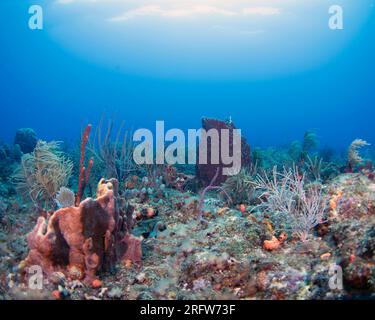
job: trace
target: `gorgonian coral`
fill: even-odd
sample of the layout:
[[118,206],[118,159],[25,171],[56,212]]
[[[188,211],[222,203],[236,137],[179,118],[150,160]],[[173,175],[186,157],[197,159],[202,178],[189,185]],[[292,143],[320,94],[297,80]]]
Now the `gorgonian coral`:
[[326,206],[326,202],[323,196],[322,188],[317,184],[307,186],[305,183],[305,176],[300,174],[297,168],[289,169],[284,168],[284,172],[278,172],[275,166],[271,174],[258,175],[255,184],[256,188],[263,190],[263,192],[259,199],[261,203],[259,207],[270,213],[276,213],[283,216],[289,225],[292,232],[296,235],[303,241],[307,239],[311,230],[316,226],[324,222],[324,217]]
[[361,139],[355,139],[351,144],[349,147],[348,152],[348,167],[349,171],[352,171],[355,167],[356,165],[360,164],[363,160],[359,153],[359,149],[365,146],[371,145],[366,141]]
[[18,193],[25,199],[31,200],[35,204],[46,208],[54,207],[54,199],[58,191],[62,187],[67,185],[73,169],[73,163],[68,159],[64,155],[60,150],[59,143],[54,141],[49,143],[42,141],[38,141],[37,145],[32,153],[26,154],[22,157],[20,165],[13,175],[12,180],[16,187]]
[[59,191],[56,196],[55,201],[59,208],[66,208],[74,206],[75,202],[75,194],[69,189],[65,187],[61,187]]

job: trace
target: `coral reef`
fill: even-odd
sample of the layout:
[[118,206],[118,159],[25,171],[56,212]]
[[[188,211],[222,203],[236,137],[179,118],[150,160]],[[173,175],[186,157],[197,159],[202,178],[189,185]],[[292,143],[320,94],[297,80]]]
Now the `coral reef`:
[[218,190],[224,193],[227,197],[229,202],[231,202],[231,198],[230,197],[223,188],[219,186],[215,186],[215,183],[219,175],[219,168],[217,168],[215,176],[214,176],[209,184],[206,188],[204,188],[200,194],[200,198],[199,200],[197,209],[198,213],[198,219],[202,222],[204,201],[206,193],[212,190]]
[[33,153],[22,155],[21,163],[13,175],[12,179],[16,187],[18,193],[25,199],[29,199],[36,205],[48,208],[54,205],[54,197],[61,187],[67,186],[73,169],[73,163],[63,155],[59,148],[59,143],[55,142],[50,142],[38,141]]
[[[26,263],[20,264],[21,270],[27,271],[26,265],[42,264],[50,281],[43,291],[43,298],[60,299],[271,299],[333,299],[374,297],[374,225],[375,191],[374,182],[362,173],[354,174],[342,174],[326,185],[330,205],[327,220],[310,230],[306,242],[286,230],[291,222],[288,218],[285,225],[280,223],[278,213],[269,212],[265,207],[256,205],[246,210],[222,203],[219,198],[205,197],[204,219],[209,223],[204,225],[197,223],[196,210],[200,195],[165,187],[162,199],[153,193],[145,199],[140,191],[133,194],[126,201],[120,197],[111,198],[112,191],[117,195],[117,183],[105,181],[100,182],[97,200],[85,199],[80,206],[58,210],[49,219],[39,218],[40,225],[27,237],[35,247],[28,253],[25,249],[25,232],[36,218],[27,211],[23,213],[22,223],[15,222],[12,233],[21,240],[15,242],[13,237],[2,237],[6,242],[1,246],[0,267],[4,274],[9,274],[4,285],[9,281],[18,282],[18,271],[13,269],[15,264],[27,255]],[[105,241],[98,241],[96,229],[104,240],[108,225],[103,228],[101,217],[107,215],[111,208],[117,208],[126,231],[114,238],[114,244],[125,243],[130,247],[126,252],[106,250]],[[87,232],[79,238],[67,236],[67,242],[74,241],[69,250],[53,251],[55,255],[43,255],[40,250],[50,250],[45,239],[52,239],[61,249],[65,248],[62,235],[83,228],[82,219],[77,218],[82,213],[94,218],[85,220],[85,224],[90,226]],[[342,290],[330,289],[331,266],[343,268],[344,286]],[[28,297],[41,298],[40,293],[14,287],[3,292],[5,297]],[[134,175],[130,180],[138,191],[148,181]],[[91,251],[83,251],[84,242],[92,243],[85,236],[93,238]],[[81,267],[73,267],[68,261],[69,253],[74,247],[71,257]],[[142,264],[132,262],[141,260],[139,239],[142,235]],[[114,268],[114,261],[119,263],[114,273],[102,272]],[[47,256],[57,260],[60,265],[54,264]],[[90,259],[86,267],[86,256]],[[70,214],[77,211],[77,217]],[[94,252],[103,259],[97,259]],[[38,227],[42,229],[38,236]],[[124,241],[116,242],[116,238]]]
[[326,205],[321,186],[314,184],[306,186],[305,181],[305,176],[300,174],[297,167],[292,170],[284,169],[283,173],[278,172],[275,166],[270,177],[266,174],[258,176],[255,183],[256,188],[263,190],[265,192],[258,198],[263,202],[259,205],[269,212],[278,212],[278,214],[284,216],[293,232],[304,242],[307,238],[311,230],[319,224],[323,223]]
[[343,269],[343,273],[346,289],[353,291],[353,295],[370,296],[375,289],[375,265],[374,261],[375,253],[374,238],[375,216],[375,183],[362,174],[346,174],[335,179],[330,187],[331,200],[335,205],[331,206],[330,219],[325,231],[324,235],[336,244],[336,252],[340,259],[340,265]]
[[194,177],[185,174],[181,172],[178,172],[176,168],[170,165],[167,165],[164,169],[162,174],[163,178],[165,181],[167,186],[176,189],[180,191],[183,191],[186,186],[190,183],[190,181],[194,179]]
[[14,145],[18,145],[24,154],[33,152],[36,146],[38,141],[37,136],[34,130],[30,128],[23,128],[18,130],[17,129],[16,135],[14,141]]
[[[216,185],[220,185],[222,183],[226,180],[227,176],[223,175],[221,169],[227,166],[223,165],[222,159],[219,159],[219,164],[213,164],[209,162],[207,164],[203,164],[203,160],[202,162],[199,158],[196,167],[196,175],[199,181],[206,187],[212,180],[216,173],[219,167],[219,174],[215,182]],[[216,129],[219,134],[219,145],[221,145],[221,130],[225,129],[229,130],[229,150],[232,151],[233,149],[233,130],[237,128],[235,126],[232,121],[227,122],[215,119],[203,118],[202,121],[202,128],[207,131],[212,129]],[[241,164],[242,168],[248,168],[251,164],[251,158],[250,147],[246,141],[245,137],[241,137]],[[211,141],[212,140],[208,139],[207,144],[207,159],[211,159]]]
[[65,208],[74,206],[75,202],[75,194],[70,189],[63,187],[62,186],[56,196],[55,201],[59,208]]
[[[22,201],[11,189],[11,170],[5,171],[0,184],[0,299],[84,299],[88,300],[117,299],[258,299],[375,299],[375,177],[370,154],[360,156],[356,148],[354,172],[344,172],[348,162],[344,154],[332,153],[328,150],[315,151],[314,135],[305,134],[305,141],[279,148],[256,149],[253,153],[252,162],[238,174],[218,184],[220,165],[216,167],[212,179],[201,186],[189,166],[149,165],[139,166],[130,174],[117,172],[123,181],[102,179],[97,187],[93,185],[94,178],[107,170],[101,160],[91,152],[90,126],[84,130],[80,144],[72,150],[64,150],[74,162],[74,177],[47,196],[49,205],[36,211],[32,203]],[[33,157],[41,147],[51,152],[42,153],[40,169],[49,176],[51,172],[50,157],[71,168],[71,163],[61,151],[46,143],[42,144],[26,157]],[[12,169],[18,166],[22,153],[18,146],[0,146],[0,161]],[[42,290],[31,289],[29,281],[39,265],[43,269],[45,279]],[[332,287],[332,275],[342,273],[342,287]],[[102,159],[116,159],[116,171],[120,168],[119,151]],[[115,143],[109,138],[101,144],[104,149],[112,150]],[[81,190],[78,204],[73,191]],[[70,189],[80,183],[78,190]]]
[[78,190],[77,192],[76,205],[78,206],[80,203],[86,187],[88,184],[92,167],[93,165],[93,161],[92,157],[89,161],[87,168],[85,167],[84,162],[85,164],[86,145],[87,145],[92,126],[89,123],[83,133],[81,144],[80,152],[81,156],[80,155],[79,170]]
[[13,146],[9,146],[5,144],[1,143],[0,144],[0,179],[4,181],[7,181],[13,172],[20,161],[22,156],[22,153],[18,145]]
[[361,139],[355,139],[351,144],[349,147],[348,151],[347,162],[347,171],[352,173],[356,166],[363,162],[363,160],[359,153],[359,149],[369,145],[369,143],[368,142]]
[[133,147],[133,141],[130,132],[124,129],[124,123],[122,123],[115,132],[115,124],[113,120],[108,120],[107,126],[104,125],[104,115],[99,122],[92,138],[88,140],[88,152],[90,153],[91,157],[95,159],[95,171],[101,171],[97,173],[101,176],[112,177],[116,178],[121,184],[133,173],[139,168],[135,163],[132,156]]
[[130,235],[132,212],[121,212],[118,203],[118,180],[101,180],[98,185],[97,196],[95,200],[88,198],[77,207],[64,208],[57,211],[50,217],[48,223],[44,217],[40,217],[34,229],[27,237],[30,252],[22,264],[26,267],[36,265],[41,266],[45,274],[50,276],[55,272],[61,272],[71,279],[84,280],[90,283],[95,280],[99,272],[112,270],[115,266],[116,262],[129,260],[140,263],[141,257],[140,240]]
[[235,205],[248,204],[252,203],[255,198],[254,193],[255,195],[255,190],[253,181],[256,170],[252,173],[246,169],[241,169],[240,173],[234,176],[229,177],[223,184],[222,187]]
[[300,162],[303,163],[307,158],[309,154],[312,150],[318,146],[318,140],[316,135],[315,132],[314,132],[310,130],[310,131],[305,132],[302,144],[300,159]]

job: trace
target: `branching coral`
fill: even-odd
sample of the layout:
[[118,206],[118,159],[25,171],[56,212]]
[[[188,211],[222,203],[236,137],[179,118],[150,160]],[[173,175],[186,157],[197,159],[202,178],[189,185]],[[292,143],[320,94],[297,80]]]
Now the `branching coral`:
[[307,161],[305,161],[303,168],[306,174],[306,176],[309,180],[317,182],[325,182],[328,180],[333,178],[339,174],[339,164],[334,162],[328,162],[324,161],[322,157],[317,156],[313,157],[307,156]]
[[[304,164],[312,150],[317,147],[319,143],[317,137],[317,135],[312,131],[310,130],[305,132],[302,142],[298,141],[293,141],[290,146],[288,151],[288,155],[292,158],[295,163],[299,163],[302,165]],[[284,166],[285,164],[285,159],[283,162]]]
[[296,141],[289,149],[285,148],[275,148],[271,147],[262,149],[260,148],[255,149],[253,153],[253,159],[257,164],[259,168],[263,168],[267,170],[271,170],[275,166],[281,168],[284,166],[288,167],[292,167],[295,162],[299,160],[300,152],[301,154],[301,149],[300,142]]
[[361,139],[355,139],[351,144],[348,150],[348,157],[347,155],[348,161],[348,171],[353,171],[354,167],[362,162],[363,160],[359,153],[359,149],[365,146],[371,145],[366,141]]
[[58,142],[50,142],[38,141],[37,145],[32,153],[23,156],[19,167],[15,172],[12,178],[18,192],[23,198],[31,200],[34,204],[48,208],[54,205],[54,197],[60,188],[67,185],[71,176],[73,168],[73,164],[70,160],[66,158],[60,150]]
[[204,222],[203,215],[203,211],[204,201],[206,193],[210,191],[211,190],[218,190],[222,191],[227,197],[229,199],[227,200],[231,202],[231,198],[230,197],[223,188],[219,186],[214,186],[215,182],[219,175],[219,172],[220,168],[217,168],[215,176],[214,176],[209,185],[205,188],[204,188],[200,194],[200,197],[198,205],[198,219],[200,222]]
[[305,163],[304,162],[308,156],[309,152],[318,146],[318,142],[317,135],[312,131],[308,131],[306,132],[305,132],[303,141],[302,146],[301,154],[300,159],[301,163]]
[[98,125],[92,140],[88,141],[88,149],[97,161],[97,165],[104,170],[105,176],[110,177],[114,177],[123,183],[129,174],[137,169],[137,166],[134,161],[132,156],[133,147],[133,143],[131,135],[129,131],[123,130],[124,126],[123,122],[118,129],[116,134],[114,136],[114,122],[109,119],[108,124],[105,128],[103,123],[104,119],[102,118]]
[[322,158],[317,157],[312,158],[309,156],[307,156],[307,162],[305,163],[306,169],[308,173],[314,180],[319,181],[321,180],[321,174],[323,162]]
[[321,187],[317,185],[305,186],[305,175],[301,175],[296,167],[291,170],[284,169],[283,173],[278,172],[275,166],[270,177],[266,174],[258,176],[255,182],[256,188],[263,190],[263,194],[259,198],[262,203],[259,207],[263,208],[268,212],[274,212],[285,216],[291,228],[292,232],[298,236],[302,241],[306,240],[312,228],[323,222],[326,206]]
[[82,136],[82,138],[80,152],[79,174],[78,189],[76,203],[77,207],[81,201],[82,197],[84,194],[85,189],[89,181],[91,170],[93,165],[93,161],[92,157],[89,161],[87,169],[86,168],[84,164],[85,160],[86,148],[91,130],[92,127],[90,123],[86,128]]

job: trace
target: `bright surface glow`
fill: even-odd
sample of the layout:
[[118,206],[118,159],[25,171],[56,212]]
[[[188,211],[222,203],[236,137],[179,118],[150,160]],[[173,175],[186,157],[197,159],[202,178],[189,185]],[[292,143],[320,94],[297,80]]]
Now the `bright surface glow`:
[[[54,39],[66,49],[86,60],[128,73],[158,77],[204,79],[249,79],[270,78],[311,69],[331,59],[351,41],[365,21],[373,6],[373,0],[338,0],[333,3],[326,0],[215,0],[193,0],[189,1],[163,0],[144,1],[140,0],[57,0],[54,2],[46,1],[47,10],[51,14],[50,25],[46,29]],[[328,9],[331,4],[343,5],[345,30],[333,31],[328,28]]]

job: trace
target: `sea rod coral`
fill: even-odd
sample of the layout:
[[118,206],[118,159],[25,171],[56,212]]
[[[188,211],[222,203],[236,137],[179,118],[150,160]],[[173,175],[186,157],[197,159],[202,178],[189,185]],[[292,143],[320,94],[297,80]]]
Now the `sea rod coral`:
[[265,173],[263,175],[259,175],[254,183],[257,188],[263,190],[263,194],[259,198],[262,203],[259,205],[269,212],[276,212],[285,217],[291,227],[291,231],[303,241],[306,241],[312,229],[316,226],[324,222],[324,217],[326,208],[326,204],[321,187],[317,185],[306,186],[305,181],[305,176],[300,174],[295,166],[293,170],[284,168],[282,173],[278,172],[276,167],[274,167],[270,176]]
[[89,161],[87,169],[84,164],[85,160],[86,148],[91,130],[92,126],[90,123],[86,128],[83,134],[81,143],[80,154],[81,152],[79,167],[79,175],[78,188],[76,202],[77,207],[80,203],[86,187],[88,183],[90,175],[91,170],[93,165],[93,161],[92,157]]

